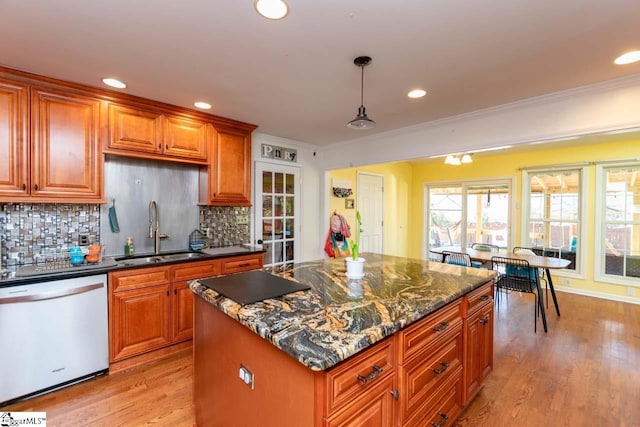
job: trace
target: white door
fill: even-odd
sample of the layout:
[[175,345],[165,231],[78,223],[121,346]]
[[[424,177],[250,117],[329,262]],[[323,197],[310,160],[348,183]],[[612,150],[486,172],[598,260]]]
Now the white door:
[[301,225],[300,220],[300,168],[296,167],[260,162],[256,162],[255,179],[256,194],[255,199],[255,228],[256,244],[262,242],[263,248],[266,249],[264,266],[267,270],[279,272],[291,267],[299,255]]
[[384,189],[384,177],[380,175],[358,172],[357,195],[357,208],[362,217],[361,238],[361,252],[383,253],[383,211]]

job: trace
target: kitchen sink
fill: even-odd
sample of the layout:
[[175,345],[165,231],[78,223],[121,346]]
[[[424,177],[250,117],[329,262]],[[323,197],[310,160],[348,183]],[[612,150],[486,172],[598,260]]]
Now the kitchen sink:
[[207,256],[206,254],[198,252],[179,252],[179,253],[138,256],[130,257],[124,257],[116,258],[115,260],[122,265],[128,266],[139,265],[151,265],[160,263],[177,261],[195,259],[201,258]]

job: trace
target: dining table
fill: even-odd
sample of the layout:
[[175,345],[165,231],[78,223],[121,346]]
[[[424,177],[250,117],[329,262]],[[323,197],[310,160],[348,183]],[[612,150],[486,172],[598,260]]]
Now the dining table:
[[[549,270],[556,269],[565,269],[570,265],[571,261],[566,259],[520,253],[515,253],[505,250],[492,251],[475,249],[470,247],[463,248],[454,246],[452,247],[434,247],[430,248],[430,252],[441,255],[445,252],[455,252],[468,254],[472,261],[490,262],[492,257],[495,256],[507,258],[524,260],[528,262],[530,267],[544,269],[546,274],[548,287],[551,292],[552,297],[557,315],[560,316],[560,312],[551,274]],[[545,333],[546,331],[546,319],[544,319]]]

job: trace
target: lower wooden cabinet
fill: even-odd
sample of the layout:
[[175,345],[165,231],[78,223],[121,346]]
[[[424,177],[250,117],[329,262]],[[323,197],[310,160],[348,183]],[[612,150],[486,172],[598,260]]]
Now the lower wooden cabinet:
[[481,388],[484,380],[492,370],[493,364],[493,287],[485,285],[471,293],[467,296],[469,309],[464,321],[464,326],[466,338],[465,343],[465,389],[464,399],[465,403],[471,401]]
[[[114,271],[108,274],[109,286],[109,315],[110,363],[114,364],[139,356],[142,363],[161,357],[172,352],[166,348],[191,339],[193,335],[193,294],[188,287],[188,281],[227,273],[263,268],[263,253],[242,256],[182,263],[163,266],[145,267]],[[156,358],[152,352],[158,352]]]
[[326,420],[325,427],[346,427],[369,426],[384,427],[393,425],[394,419],[394,402],[393,391],[395,387],[393,375],[381,380],[367,392],[360,395],[349,405]]
[[111,302],[111,354],[110,361],[115,361],[171,344],[170,303],[170,285],[166,284],[112,294]]

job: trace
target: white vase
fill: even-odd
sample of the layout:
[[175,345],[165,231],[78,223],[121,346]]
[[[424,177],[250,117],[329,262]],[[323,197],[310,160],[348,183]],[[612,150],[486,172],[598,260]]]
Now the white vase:
[[365,259],[361,257],[354,261],[351,257],[346,257],[346,274],[347,278],[352,279],[360,279],[364,277],[364,265]]

